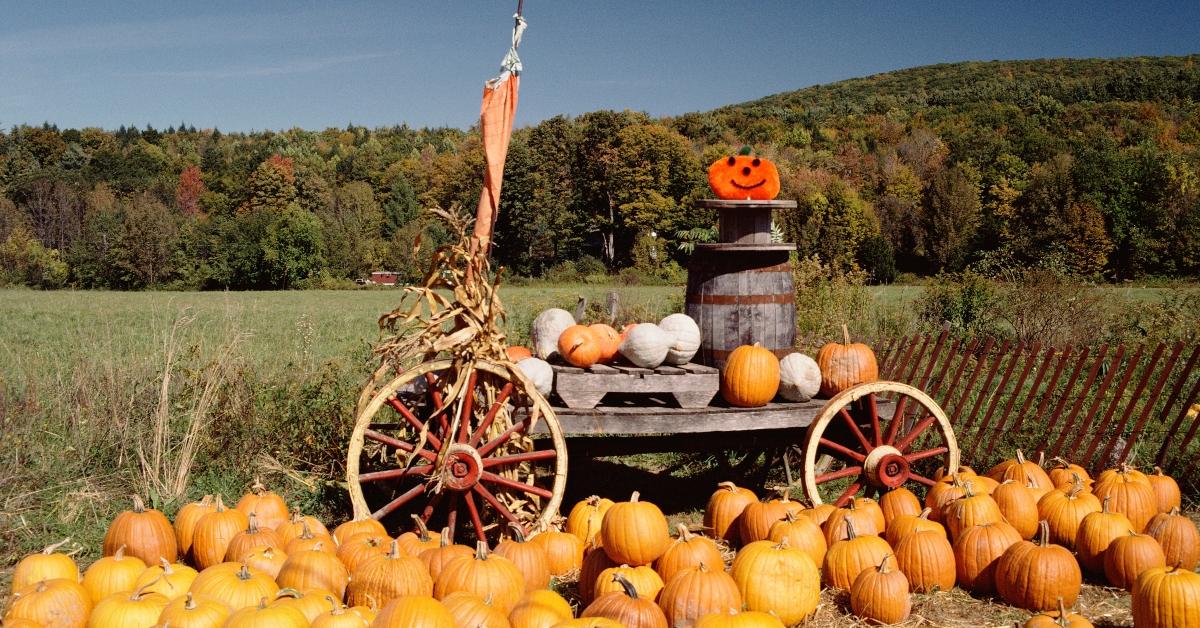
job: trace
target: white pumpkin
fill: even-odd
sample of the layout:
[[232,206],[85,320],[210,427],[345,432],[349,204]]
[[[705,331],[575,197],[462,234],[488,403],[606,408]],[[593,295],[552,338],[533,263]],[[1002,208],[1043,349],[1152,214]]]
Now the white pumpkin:
[[630,330],[618,349],[619,353],[636,366],[644,368],[654,368],[660,366],[666,358],[671,347],[672,341],[671,335],[654,323],[639,323]]
[[516,366],[534,385],[537,391],[544,397],[548,397],[552,391],[554,376],[553,370],[550,364],[544,360],[534,357],[530,357],[519,361]]
[[533,321],[531,331],[532,352],[534,356],[544,360],[548,360],[558,353],[558,339],[564,330],[576,323],[571,313],[559,308],[550,308],[540,313]]
[[700,347],[701,341],[700,331],[696,322],[688,315],[681,313],[675,313],[666,317],[659,323],[659,327],[671,337],[672,341],[664,363],[670,365],[682,365],[688,363],[694,356]]
[[786,355],[780,362],[780,376],[779,395],[785,399],[796,402],[806,402],[813,398],[819,392],[821,381],[821,375],[819,367],[814,359],[802,353],[797,352]]

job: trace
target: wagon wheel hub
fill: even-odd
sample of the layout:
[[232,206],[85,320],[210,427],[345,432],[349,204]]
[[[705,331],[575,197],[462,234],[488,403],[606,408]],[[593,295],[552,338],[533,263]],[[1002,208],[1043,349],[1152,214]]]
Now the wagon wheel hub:
[[891,489],[902,485],[910,478],[909,463],[898,449],[892,446],[884,445],[873,449],[868,455],[864,463],[864,469],[868,482],[875,486]]
[[475,448],[465,444],[455,443],[450,446],[439,473],[443,485],[451,490],[460,491],[467,491],[478,483],[483,470],[483,463],[481,457]]

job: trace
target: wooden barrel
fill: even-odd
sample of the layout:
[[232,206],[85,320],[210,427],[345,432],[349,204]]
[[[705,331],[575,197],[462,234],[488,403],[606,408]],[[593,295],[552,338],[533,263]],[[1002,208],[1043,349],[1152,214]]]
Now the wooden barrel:
[[711,244],[698,246],[690,263],[686,297],[686,313],[696,321],[701,331],[701,347],[695,361],[722,369],[731,351],[739,346],[757,343],[781,358],[792,351],[795,339],[795,293],[789,256],[794,244],[751,245]]

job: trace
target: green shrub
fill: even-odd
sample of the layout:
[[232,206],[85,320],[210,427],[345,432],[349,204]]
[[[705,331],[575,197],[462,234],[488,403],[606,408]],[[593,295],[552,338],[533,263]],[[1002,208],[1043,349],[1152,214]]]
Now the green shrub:
[[940,275],[921,295],[916,305],[917,316],[927,331],[933,331],[947,325],[954,335],[967,338],[998,334],[1000,329],[1001,307],[999,290],[993,281],[972,272],[966,271],[961,273]]

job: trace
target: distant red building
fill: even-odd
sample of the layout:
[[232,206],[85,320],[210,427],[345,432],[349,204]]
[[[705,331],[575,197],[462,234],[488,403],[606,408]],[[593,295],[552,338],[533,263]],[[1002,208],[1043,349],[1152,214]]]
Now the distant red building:
[[370,281],[375,284],[393,286],[399,282],[399,273],[392,271],[377,271],[371,273]]

